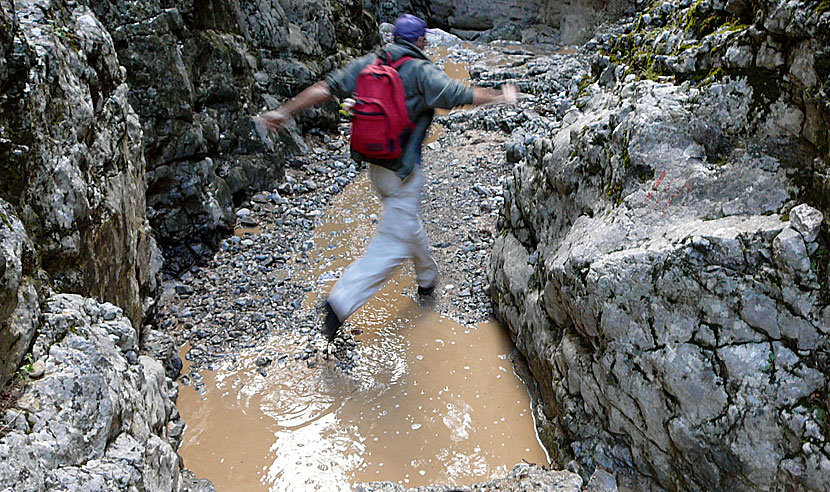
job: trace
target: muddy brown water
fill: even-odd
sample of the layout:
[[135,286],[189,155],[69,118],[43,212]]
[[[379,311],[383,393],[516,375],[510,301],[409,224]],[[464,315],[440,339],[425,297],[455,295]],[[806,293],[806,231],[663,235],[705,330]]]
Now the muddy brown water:
[[434,61],[442,61],[444,66],[444,71],[453,79],[458,80],[470,85],[470,77],[469,70],[466,64],[456,62],[449,60],[450,50],[445,47],[439,47],[435,49],[435,54],[433,55]]
[[239,237],[243,237],[248,234],[254,235],[259,234],[262,232],[261,226],[257,225],[252,227],[236,227],[234,230],[234,235]]
[[[469,86],[471,83],[470,75],[468,66],[465,64],[449,60],[450,50],[445,47],[437,47],[432,57],[437,61],[443,62],[443,69],[451,78]],[[435,113],[440,116],[449,114],[450,112],[474,108],[471,104],[450,110],[444,109],[436,109]],[[437,140],[436,136],[433,140],[428,136],[424,143],[427,144]],[[437,124],[433,124],[434,128]],[[439,136],[444,133],[442,131]]]
[[[356,483],[378,480],[396,481],[412,487],[431,483],[470,484],[503,474],[522,460],[542,464],[549,461],[535,434],[527,391],[514,373],[508,355],[513,348],[505,329],[493,322],[466,327],[414,302],[411,267],[402,268],[373,299],[350,318],[347,328],[357,331],[359,360],[352,374],[344,374],[319,354],[316,367],[310,368],[300,361],[273,362],[264,377],[257,372],[256,359],[264,351],[299,352],[305,346],[278,339],[242,358],[235,368],[203,372],[204,394],[183,386],[177,404],[187,424],[180,452],[188,469],[214,482],[219,492],[249,491],[350,490]],[[317,285],[305,304],[315,304],[314,292],[328,292],[337,273],[362,253],[381,208],[365,176],[345,190],[328,209],[326,223],[315,231],[315,246],[306,271],[307,281]]]

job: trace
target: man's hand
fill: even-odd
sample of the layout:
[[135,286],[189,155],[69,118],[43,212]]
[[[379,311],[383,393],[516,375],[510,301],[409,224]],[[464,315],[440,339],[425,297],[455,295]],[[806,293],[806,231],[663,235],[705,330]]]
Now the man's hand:
[[260,117],[268,130],[275,131],[284,127],[286,123],[291,117],[288,113],[281,109],[276,109],[261,114]]
[[266,127],[270,131],[275,131],[283,128],[291,117],[306,108],[318,105],[329,100],[332,96],[327,84],[324,82],[319,82],[301,91],[295,98],[286,102],[277,109],[265,112],[259,115]]
[[507,84],[502,86],[502,95],[504,102],[508,104],[512,104],[516,103],[521,94],[519,91],[517,86],[513,84]]
[[473,105],[480,106],[498,104],[515,104],[522,95],[519,91],[517,86],[513,84],[504,84],[500,90],[496,90],[479,87],[473,87]]

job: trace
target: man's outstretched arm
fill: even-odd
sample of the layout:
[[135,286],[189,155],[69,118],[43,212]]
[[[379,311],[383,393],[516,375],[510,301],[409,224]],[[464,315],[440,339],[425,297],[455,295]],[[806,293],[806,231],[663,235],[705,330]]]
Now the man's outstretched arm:
[[269,130],[276,130],[282,128],[287,121],[300,111],[306,108],[322,104],[333,97],[327,84],[321,81],[303,90],[299,94],[276,109],[261,114],[260,116]]

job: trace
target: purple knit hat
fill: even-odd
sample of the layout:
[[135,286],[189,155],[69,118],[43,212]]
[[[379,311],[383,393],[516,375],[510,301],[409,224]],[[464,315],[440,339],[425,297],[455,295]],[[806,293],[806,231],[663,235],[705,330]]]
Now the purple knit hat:
[[394,24],[393,37],[400,38],[412,42],[425,35],[425,33],[430,32],[425,21],[418,17],[410,14],[405,14],[397,19]]

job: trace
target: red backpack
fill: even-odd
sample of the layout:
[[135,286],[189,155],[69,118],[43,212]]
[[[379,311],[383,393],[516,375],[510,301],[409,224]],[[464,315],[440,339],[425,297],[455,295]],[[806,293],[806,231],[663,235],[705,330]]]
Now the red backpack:
[[378,58],[362,70],[357,77],[355,93],[355,104],[352,110],[352,124],[350,148],[368,161],[379,160],[395,160],[400,158],[403,152],[403,145],[408,139],[414,126],[408,111],[403,84],[397,70],[412,57],[403,57],[391,63],[387,53],[386,60]]

